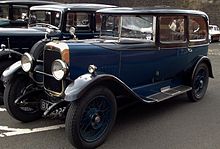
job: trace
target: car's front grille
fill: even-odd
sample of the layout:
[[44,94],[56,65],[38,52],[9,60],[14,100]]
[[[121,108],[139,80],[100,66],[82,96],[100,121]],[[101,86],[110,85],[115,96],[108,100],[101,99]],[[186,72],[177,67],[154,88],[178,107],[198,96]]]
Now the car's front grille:
[[44,79],[44,86],[46,90],[56,93],[61,93],[62,91],[63,86],[61,85],[63,84],[62,80],[60,81],[56,80],[52,75],[51,69],[52,63],[53,61],[57,59],[61,59],[61,55],[60,54],[58,51],[50,50],[51,49],[46,49],[44,52],[44,74],[45,72]]

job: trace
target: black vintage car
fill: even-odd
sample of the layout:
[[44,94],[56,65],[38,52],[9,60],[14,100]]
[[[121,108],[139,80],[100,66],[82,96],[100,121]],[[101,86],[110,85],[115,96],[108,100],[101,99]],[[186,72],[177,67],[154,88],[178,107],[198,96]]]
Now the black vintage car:
[[58,4],[59,3],[50,1],[28,0],[5,0],[1,1],[0,2],[0,27],[27,27],[28,23],[28,21],[29,11],[30,7],[40,5]]
[[[40,6],[35,6],[31,7],[30,11],[29,28],[0,28],[0,44],[3,44],[2,49],[0,52],[0,74],[9,66],[13,63],[20,59],[20,56],[25,52],[30,52],[32,46],[34,50],[30,53],[34,52],[35,58],[39,56],[42,51],[45,44],[46,43],[51,40],[70,39],[74,38],[83,39],[93,38],[99,34],[101,24],[100,19],[100,15],[95,12],[102,8],[116,7],[111,5],[97,4],[88,4],[82,3],[77,4],[73,4],[48,5]],[[0,82],[0,93],[3,93],[4,86]]]
[[4,100],[7,110],[11,116],[20,121],[27,122],[32,121],[51,114],[57,114],[57,116],[66,116],[65,127],[69,141],[77,148],[94,148],[102,144],[111,131],[115,121],[121,97],[126,97],[126,103],[128,98],[148,104],[161,102],[181,94],[187,93],[189,99],[194,102],[201,100],[204,96],[208,87],[209,77],[213,78],[212,68],[211,63],[207,55],[209,46],[208,17],[206,13],[200,11],[166,8],[110,8],[97,11],[102,14],[102,25],[100,34],[100,38],[77,41],[75,40],[66,40],[47,43],[44,50],[42,63],[35,59],[31,53],[25,53],[20,60],[3,73],[3,80],[8,82],[4,94]]

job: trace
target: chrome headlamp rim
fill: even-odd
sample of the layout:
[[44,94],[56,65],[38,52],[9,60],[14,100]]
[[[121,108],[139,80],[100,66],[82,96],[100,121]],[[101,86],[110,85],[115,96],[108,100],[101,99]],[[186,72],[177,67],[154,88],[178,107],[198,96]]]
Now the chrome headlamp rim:
[[34,62],[33,57],[28,53],[26,52],[22,55],[21,60],[21,66],[23,70],[23,71],[28,72],[32,69],[33,65],[33,60]]
[[[65,62],[60,59],[56,59],[56,60],[52,62],[51,69],[52,74],[55,79],[59,81],[63,79],[68,73],[68,66]],[[58,70],[55,69],[55,66],[58,64],[60,67],[60,69]],[[61,75],[59,74],[62,73]]]

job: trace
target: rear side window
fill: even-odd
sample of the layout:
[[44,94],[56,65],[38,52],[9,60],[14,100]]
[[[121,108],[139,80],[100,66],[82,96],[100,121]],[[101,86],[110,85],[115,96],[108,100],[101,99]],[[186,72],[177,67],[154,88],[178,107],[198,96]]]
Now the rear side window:
[[185,30],[184,26],[185,22],[184,16],[162,16],[158,19],[160,19],[160,42],[164,43],[165,42],[184,42],[185,40]]
[[195,16],[190,16],[189,19],[189,40],[192,42],[200,41],[204,41],[207,40],[208,34],[207,25],[206,21],[203,17]]

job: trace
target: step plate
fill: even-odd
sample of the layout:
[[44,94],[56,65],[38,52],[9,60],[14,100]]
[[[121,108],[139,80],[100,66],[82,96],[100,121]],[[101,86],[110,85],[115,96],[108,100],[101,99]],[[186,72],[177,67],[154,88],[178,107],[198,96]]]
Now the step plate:
[[151,95],[146,97],[148,99],[152,100],[156,102],[159,102],[170,98],[184,93],[191,90],[192,88],[188,86],[182,85],[178,86],[173,88],[167,89],[157,93]]

